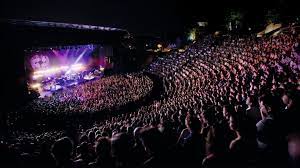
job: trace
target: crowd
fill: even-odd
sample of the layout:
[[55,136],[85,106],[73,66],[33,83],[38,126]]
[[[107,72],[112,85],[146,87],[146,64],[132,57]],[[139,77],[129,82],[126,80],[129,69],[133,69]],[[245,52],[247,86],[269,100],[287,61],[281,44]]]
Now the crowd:
[[[264,38],[230,36],[218,37],[209,36],[202,37],[188,48],[184,53],[175,52],[154,62],[145,71],[160,77],[163,81],[164,90],[162,99],[155,100],[129,113],[124,113],[97,121],[87,129],[78,127],[73,135],[66,131],[50,131],[39,134],[18,133],[19,137],[26,137],[26,139],[16,138],[7,142],[1,142],[0,158],[4,165],[24,167],[83,167],[96,168],[100,167],[115,168],[125,168],[142,167],[146,168],[163,167],[201,167],[205,168],[226,167],[299,167],[300,163],[299,91],[300,78],[299,73],[300,69],[299,38],[294,34],[287,33]],[[110,100],[118,102],[121,88],[117,83],[124,80],[117,80],[105,86],[116,85],[115,90],[101,96],[93,95],[97,89],[90,86],[81,86],[73,90],[64,92],[53,101],[64,101],[74,100],[76,95],[76,101],[85,101],[85,107],[99,107],[96,101],[108,98],[112,92]],[[150,80],[136,78],[132,78],[143,83],[141,90],[134,85],[129,84],[123,89],[133,93],[130,97],[132,102],[135,93],[139,98],[151,89],[152,84]],[[73,108],[82,108],[81,104],[71,103],[69,110]],[[44,109],[45,114],[49,109]],[[91,106],[88,105],[91,99]]]
[[52,96],[41,99],[37,99],[27,105],[14,113],[10,114],[9,119],[12,128],[26,128],[38,124],[42,125],[46,123],[48,128],[50,123],[57,127],[58,121],[65,122],[71,122],[74,124],[79,124],[76,121],[80,119],[84,121],[86,116],[94,117],[95,113],[100,115],[106,111],[118,109],[129,103],[134,102],[147,96],[152,89],[153,83],[151,79],[141,73],[137,73],[135,74],[130,74],[110,76],[97,80],[91,81],[66,89],[54,93]]

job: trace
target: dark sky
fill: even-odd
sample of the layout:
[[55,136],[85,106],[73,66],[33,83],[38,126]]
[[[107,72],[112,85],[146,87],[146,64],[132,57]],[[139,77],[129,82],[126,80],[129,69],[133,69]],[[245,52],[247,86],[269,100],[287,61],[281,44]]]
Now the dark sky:
[[222,12],[225,7],[240,7],[250,9],[253,11],[266,7],[279,6],[284,7],[285,1],[293,1],[291,0],[208,0],[200,0],[196,1],[190,0],[108,0],[22,0],[0,0],[0,13],[1,18],[38,20],[84,24],[88,24],[104,26],[108,26],[120,28],[124,28],[136,34],[140,34],[161,35],[162,32],[168,32],[173,33],[182,31],[185,24],[203,17],[200,16],[205,16],[213,20],[222,19]]
[[105,26],[109,26],[128,29],[130,31],[138,33],[152,33],[164,31],[171,27],[175,27],[179,25],[174,5],[168,6],[168,2],[164,1],[156,0],[149,1],[139,0],[126,1],[126,0],[82,0],[78,1],[64,0],[28,0],[24,1],[16,0],[4,0],[6,1],[4,5],[2,5],[3,1],[0,2],[1,6],[1,14],[4,18],[27,19],[75,23],[84,24],[89,24]]

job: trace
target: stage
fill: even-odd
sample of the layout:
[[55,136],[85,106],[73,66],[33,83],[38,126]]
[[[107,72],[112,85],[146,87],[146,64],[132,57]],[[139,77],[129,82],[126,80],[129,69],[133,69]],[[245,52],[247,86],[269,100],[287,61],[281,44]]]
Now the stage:
[[28,78],[28,87],[30,91],[38,92],[41,97],[45,97],[51,95],[55,92],[89,81],[101,78],[103,74],[106,67],[110,66],[106,58],[107,55],[111,55],[108,53],[109,48],[106,48],[98,44],[86,44],[88,45],[65,46],[53,47],[37,48],[27,51],[27,56],[25,60],[25,68]]
[[53,93],[81,84],[89,81],[96,80],[100,79],[104,75],[103,72],[97,69],[91,69],[93,70],[70,73],[62,76],[55,76],[49,77],[46,79],[37,84],[37,83],[31,85],[31,87],[35,89],[40,94],[39,98],[41,98],[48,97],[53,95]]

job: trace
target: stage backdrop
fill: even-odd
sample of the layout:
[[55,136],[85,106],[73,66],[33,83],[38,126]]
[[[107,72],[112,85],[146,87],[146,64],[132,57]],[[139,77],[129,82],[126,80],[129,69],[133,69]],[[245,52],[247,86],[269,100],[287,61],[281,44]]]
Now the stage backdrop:
[[97,68],[101,67],[105,69],[111,67],[110,60],[113,54],[113,50],[112,47],[93,44],[87,45],[65,46],[57,47],[35,48],[36,49],[26,50],[25,65],[25,70],[30,81],[44,78],[54,74],[54,71],[67,71],[71,69],[71,67],[77,68],[78,66],[83,67],[86,69]]

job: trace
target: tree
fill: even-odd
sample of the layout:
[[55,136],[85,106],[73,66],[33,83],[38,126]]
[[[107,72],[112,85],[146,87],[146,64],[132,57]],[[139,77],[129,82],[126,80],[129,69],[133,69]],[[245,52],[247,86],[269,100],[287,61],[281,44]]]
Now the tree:
[[230,8],[232,9],[226,9],[225,14],[225,21],[227,29],[231,31],[234,30],[239,30],[243,28],[243,24],[245,17],[245,12],[241,9],[236,9]]
[[271,9],[267,9],[265,13],[265,22],[266,24],[275,23],[279,23],[280,21],[280,13],[279,9],[275,8]]

